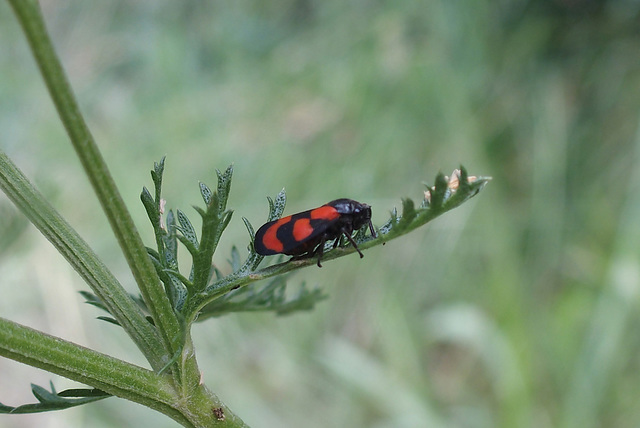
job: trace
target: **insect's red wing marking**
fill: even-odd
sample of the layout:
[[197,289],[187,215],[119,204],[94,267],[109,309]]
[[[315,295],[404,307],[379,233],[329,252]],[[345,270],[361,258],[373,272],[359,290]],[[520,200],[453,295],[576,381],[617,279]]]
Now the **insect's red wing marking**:
[[314,232],[314,228],[311,225],[310,218],[302,218],[294,222],[293,229],[293,236],[296,241],[301,241],[310,236]]
[[320,207],[310,211],[310,215],[311,219],[315,219],[331,221],[337,219],[340,215],[337,210],[333,207],[328,205],[324,205]]
[[[300,247],[307,249],[308,245],[315,246],[316,244],[315,239],[321,235],[340,217],[340,213],[333,207],[328,205],[323,206],[307,211],[293,215],[293,227],[291,231],[293,237],[297,243],[304,243],[304,241],[311,241]],[[281,234],[281,241],[283,237]]]
[[260,241],[261,244],[268,250],[272,251],[276,253],[281,253],[284,248],[283,243],[278,239],[276,235],[278,230],[282,225],[287,223],[291,220],[291,216],[287,216],[276,221],[266,229]]

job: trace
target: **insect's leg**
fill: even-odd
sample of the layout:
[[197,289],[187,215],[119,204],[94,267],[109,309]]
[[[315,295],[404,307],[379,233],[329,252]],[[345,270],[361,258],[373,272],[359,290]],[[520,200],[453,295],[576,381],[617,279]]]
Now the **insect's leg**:
[[373,238],[377,238],[377,235],[374,228],[371,220],[370,219],[368,224]]
[[323,235],[318,246],[316,250],[317,256],[317,265],[320,269],[322,267],[321,262],[324,250],[324,246],[326,241],[326,237]]
[[350,232],[349,234],[344,228],[342,231],[343,233],[347,238],[355,249],[356,249],[360,256],[360,258],[363,258],[364,257],[362,253],[359,248],[358,248],[356,243],[351,236]]

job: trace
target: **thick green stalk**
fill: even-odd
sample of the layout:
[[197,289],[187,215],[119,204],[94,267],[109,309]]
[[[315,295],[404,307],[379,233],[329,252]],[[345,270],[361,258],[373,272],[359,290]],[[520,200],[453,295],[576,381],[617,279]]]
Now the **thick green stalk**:
[[53,336],[48,335],[5,319],[0,318],[0,356],[10,358],[63,376],[99,389],[110,394],[133,401],[166,414],[186,427],[198,428],[205,427],[245,427],[244,423],[219,401],[219,399],[196,381],[187,395],[180,394],[174,388],[171,378],[125,362]]
[[174,394],[171,385],[153,372],[97,352],[4,319],[0,317],[0,355],[49,371],[100,389],[108,393],[132,400],[156,409],[172,401]]
[[86,280],[117,319],[136,341],[156,370],[180,349],[182,351],[178,370],[172,370],[173,377],[154,373],[5,320],[0,320],[0,355],[51,371],[160,411],[188,427],[228,426],[232,427],[245,426],[242,421],[230,412],[200,381],[200,374],[190,342],[183,348],[181,327],[154,269],[139,235],[82,116],[64,72],[48,36],[38,3],[33,0],[8,0],[26,35],[35,58],[65,128],[107,216],[155,322],[156,329],[152,328],[118,283],[77,235],[44,200],[4,155],[0,159],[0,177],[6,192],[43,232]]
[[171,356],[179,347],[181,336],[180,326],[139,235],[93,138],[83,118],[61,64],[56,55],[44,23],[38,3],[33,0],[8,0],[14,11],[27,37],[31,49],[65,128],[104,210],[147,305],[163,338],[164,348]]

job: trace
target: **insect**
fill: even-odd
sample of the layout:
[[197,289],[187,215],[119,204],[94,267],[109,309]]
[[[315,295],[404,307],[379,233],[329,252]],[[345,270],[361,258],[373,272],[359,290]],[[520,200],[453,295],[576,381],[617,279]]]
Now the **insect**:
[[333,248],[337,247],[341,236],[344,235],[358,252],[361,259],[363,255],[351,235],[356,230],[367,224],[373,238],[377,236],[371,221],[371,209],[369,205],[349,199],[342,198],[334,200],[317,208],[295,214],[269,222],[260,227],[256,233],[254,243],[255,250],[258,254],[265,255],[283,254],[295,256],[300,258],[317,256],[317,265],[322,268],[321,261],[326,241],[335,240]]

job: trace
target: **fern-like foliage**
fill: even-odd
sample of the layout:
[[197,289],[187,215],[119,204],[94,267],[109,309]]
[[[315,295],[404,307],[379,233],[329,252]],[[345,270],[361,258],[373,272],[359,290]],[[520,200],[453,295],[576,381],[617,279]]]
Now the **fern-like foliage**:
[[461,166],[460,169],[454,170],[451,176],[446,176],[442,173],[438,174],[433,186],[426,185],[426,189],[422,200],[417,208],[413,200],[406,198],[402,200],[402,214],[398,215],[396,208],[391,211],[391,217],[379,230],[381,235],[380,239],[386,241],[405,234],[423,225],[444,213],[460,205],[480,192],[492,178],[484,177],[469,176],[465,168]]
[[198,320],[201,321],[210,317],[218,317],[233,312],[262,312],[271,311],[279,315],[285,315],[304,310],[312,310],[317,302],[328,297],[320,288],[307,289],[304,281],[294,296],[286,298],[287,274],[270,279],[266,284],[252,283],[245,287],[239,288],[228,293],[206,305],[201,311]]
[[[194,207],[203,222],[199,234],[186,213],[178,209],[175,215],[171,209],[165,214],[167,220],[163,221],[165,202],[161,197],[162,177],[164,169],[164,158],[159,163],[155,163],[151,174],[154,184],[155,196],[144,187],[141,198],[153,226],[156,238],[156,249],[147,249],[176,311],[195,318],[194,307],[198,307],[198,320],[234,312],[261,311],[272,311],[280,315],[313,308],[316,302],[326,297],[317,289],[309,290],[303,285],[297,293],[287,298],[286,282],[283,278],[263,284],[256,284],[236,289],[207,304],[202,304],[211,285],[225,278],[219,269],[212,265],[212,258],[221,236],[231,219],[232,211],[227,209],[227,202],[230,189],[233,167],[229,166],[224,172],[216,171],[218,180],[216,190],[212,191],[206,184],[200,182],[200,192],[206,207]],[[253,251],[254,230],[248,219],[242,218],[251,238],[250,254],[242,264],[240,254],[236,247],[232,248],[230,261],[232,273],[226,278],[247,275],[256,270],[263,257]],[[281,191],[275,199],[268,198],[269,206],[269,219],[276,219],[282,215],[286,202],[285,192]],[[192,259],[192,267],[189,276],[182,274],[178,265],[178,241],[186,248]]]

